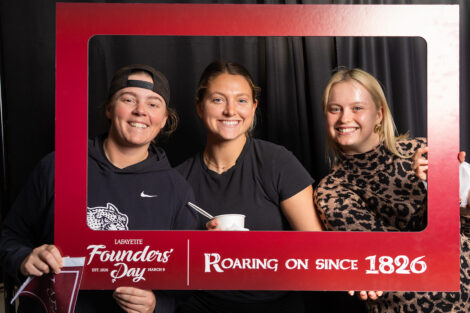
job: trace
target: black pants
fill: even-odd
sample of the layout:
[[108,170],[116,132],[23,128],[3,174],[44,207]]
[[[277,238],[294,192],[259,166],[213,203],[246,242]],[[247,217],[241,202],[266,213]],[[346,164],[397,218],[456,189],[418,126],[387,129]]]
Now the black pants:
[[279,296],[269,300],[261,298],[258,302],[254,298],[249,302],[245,299],[241,299],[241,301],[236,301],[236,297],[232,297],[231,300],[213,295],[211,292],[204,292],[193,292],[178,308],[177,313],[306,313],[303,296],[301,292],[281,292],[283,293],[273,292],[273,294],[278,294]]

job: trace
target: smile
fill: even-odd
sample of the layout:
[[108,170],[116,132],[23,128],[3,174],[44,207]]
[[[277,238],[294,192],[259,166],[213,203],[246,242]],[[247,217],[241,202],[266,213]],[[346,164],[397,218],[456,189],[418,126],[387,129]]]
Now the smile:
[[235,120],[223,120],[221,121],[224,126],[237,126],[240,122],[241,121]]
[[336,128],[337,131],[342,134],[346,134],[354,132],[358,129],[354,127],[350,127],[348,128]]
[[148,126],[142,123],[136,122],[130,122],[129,124],[133,127],[140,128],[144,129],[148,127]]

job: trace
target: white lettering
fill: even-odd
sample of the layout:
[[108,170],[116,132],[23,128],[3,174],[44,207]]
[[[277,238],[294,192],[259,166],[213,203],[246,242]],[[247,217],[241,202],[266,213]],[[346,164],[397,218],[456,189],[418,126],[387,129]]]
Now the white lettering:
[[126,263],[117,263],[113,265],[119,268],[116,270],[111,271],[110,275],[113,279],[112,281],[113,283],[118,279],[125,277],[133,277],[132,281],[134,282],[138,282],[145,279],[143,276],[145,272],[145,268],[138,269],[140,268],[129,268]]
[[224,270],[233,269],[243,269],[258,270],[260,269],[277,271],[278,267],[278,259],[268,259],[246,258],[226,258],[222,259],[219,253],[205,253],[205,272],[207,273],[211,272],[211,268],[217,272],[224,272]]
[[154,261],[166,263],[170,259],[171,253],[175,250],[171,249],[168,251],[161,252],[158,250],[150,250],[150,246],[145,246],[143,250],[135,252],[131,250],[106,250],[106,245],[89,245],[86,250],[92,250],[89,254],[89,259],[87,265],[91,263],[95,256],[99,258],[101,262],[152,262]]
[[357,270],[358,268],[358,260],[342,259],[317,259],[315,263],[316,265],[316,269],[319,270]]
[[290,270],[291,269],[295,269],[293,268],[299,269],[303,268],[304,269],[308,269],[308,259],[300,260],[302,259],[290,259],[285,262],[285,267]]
[[115,239],[114,242],[117,245],[142,245],[143,243],[143,239]]
[[[220,256],[218,253],[214,253],[210,254],[209,253],[205,253],[205,272],[211,272],[210,267],[213,266],[215,271],[220,272],[224,272],[220,267],[218,264],[220,260]],[[215,258],[213,259],[215,260],[211,261],[211,257]]]

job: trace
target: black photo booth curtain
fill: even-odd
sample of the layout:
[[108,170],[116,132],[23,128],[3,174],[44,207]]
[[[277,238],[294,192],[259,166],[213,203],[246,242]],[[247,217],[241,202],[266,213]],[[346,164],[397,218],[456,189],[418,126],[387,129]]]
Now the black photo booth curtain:
[[130,63],[142,63],[149,64],[160,70],[169,78],[172,91],[171,105],[175,107],[181,118],[180,127],[168,142],[163,143],[173,164],[178,164],[202,148],[205,141],[205,132],[195,113],[195,90],[200,75],[207,64],[216,59],[238,62],[246,66],[262,90],[257,115],[257,125],[254,136],[283,145],[293,152],[317,181],[329,171],[324,152],[325,131],[321,102],[323,88],[335,68],[360,67],[372,73],[383,83],[393,113],[397,115],[397,126],[402,133],[409,131],[412,136],[426,136],[426,44],[422,38],[338,38],[316,37],[182,37],[160,36],[94,36],[89,44],[89,137],[107,131],[108,123],[103,117],[103,104],[106,98],[108,84],[115,69]]
[[[317,182],[329,171],[325,155],[325,126],[321,105],[322,90],[334,69],[340,67],[359,67],[373,74],[382,83],[400,134],[409,132],[410,136],[426,136],[426,43],[422,38],[308,37],[182,37],[160,36],[95,36],[89,43],[89,137],[105,131],[108,126],[104,116],[103,107],[109,82],[114,71],[121,66],[133,63],[146,63],[162,71],[171,82],[171,104],[177,111],[181,119],[177,132],[163,144],[174,166],[203,147],[205,140],[205,132],[195,112],[194,97],[197,82],[204,67],[213,60],[220,59],[242,63],[252,74],[255,81],[262,89],[257,115],[257,125],[254,136],[283,145],[293,152]],[[0,78],[4,136],[1,143],[1,151],[3,156],[1,200],[3,216],[38,161],[47,153],[54,150],[55,26],[55,0],[1,0],[0,5]],[[470,117],[469,72],[469,29],[470,3],[464,0],[406,1],[379,0],[281,1],[234,0],[230,1],[179,1],[179,3],[336,4],[460,4],[460,52],[461,150],[470,151],[469,121]],[[165,1],[137,1],[146,3],[169,2]],[[128,3],[133,1],[111,1]]]
[[[240,62],[247,67],[262,90],[257,117],[258,124],[254,136],[284,145],[294,153],[317,181],[328,172],[324,149],[325,128],[320,104],[323,87],[336,67],[360,67],[374,74],[383,85],[400,133],[409,132],[411,136],[426,136],[426,42],[419,38],[383,38],[263,37],[206,37],[96,36],[90,41],[89,136],[102,132],[107,126],[101,110],[112,73],[120,66],[132,63],[147,63],[164,72],[171,82],[172,94],[171,104],[175,107],[181,118],[180,128],[164,145],[173,164],[177,164],[202,147],[205,139],[204,131],[194,112],[194,92],[200,73],[207,64],[216,59]],[[4,140],[1,147],[6,157],[2,172],[5,182],[1,186],[7,190],[2,193],[3,207],[7,208],[40,158],[54,149],[54,99],[55,1],[7,0],[0,2],[0,59]],[[469,66],[468,59],[468,26],[469,6],[468,1],[448,0],[436,1],[357,1],[316,1],[264,1],[270,4],[455,4],[460,3],[461,27],[461,87],[468,85]],[[466,121],[470,114],[468,88],[461,88],[461,147],[469,151],[470,143]],[[241,3],[240,1],[180,1],[180,3]],[[263,3],[247,0],[242,3]],[[144,2],[165,2],[161,1],[139,1]]]

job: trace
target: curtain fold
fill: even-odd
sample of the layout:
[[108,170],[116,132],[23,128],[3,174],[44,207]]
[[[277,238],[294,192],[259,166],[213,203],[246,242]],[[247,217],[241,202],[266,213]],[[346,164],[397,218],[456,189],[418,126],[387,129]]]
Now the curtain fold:
[[[426,70],[426,42],[421,38],[345,37],[245,37],[123,36],[95,36],[89,43],[89,138],[101,133],[108,128],[103,109],[108,86],[112,75],[117,68],[132,63],[146,63],[162,71],[169,79],[171,86],[171,104],[177,111],[181,120],[179,128],[164,145],[172,164],[178,164],[203,147],[205,143],[205,130],[195,112],[195,89],[200,75],[207,64],[218,58],[243,64],[252,74],[256,83],[262,88],[257,115],[258,124],[254,136],[280,144],[292,151],[314,178],[318,182],[329,170],[325,152],[325,123],[321,106],[323,89],[334,70],[339,67],[360,67],[376,76],[382,84],[400,134],[409,131],[411,136],[426,136],[426,107],[427,103]],[[6,0],[0,2],[0,77],[3,88],[3,114],[5,121],[4,138],[1,151],[6,152],[6,179],[9,193],[0,197],[8,204],[12,202],[37,162],[47,153],[54,150],[55,48],[55,0]],[[180,3],[353,4],[460,4],[460,121],[461,149],[470,152],[470,62],[468,56],[470,52],[470,1],[464,0],[241,0],[179,0]],[[339,293],[309,294],[311,312],[361,312],[362,308],[354,299]],[[168,1],[139,0],[140,3],[163,3]],[[138,2],[113,0],[87,2]]]
[[[102,111],[111,74],[119,67],[131,63],[147,63],[163,71],[171,81],[172,97],[171,102],[181,116],[181,124],[174,136],[164,145],[173,164],[179,163],[203,146],[205,141],[204,129],[195,113],[194,104],[194,91],[201,72],[208,63],[219,58],[239,62],[247,67],[262,90],[258,112],[258,125],[255,136],[283,145],[292,151],[317,181],[328,172],[324,149],[325,130],[321,102],[323,87],[334,69],[340,66],[359,67],[371,72],[382,82],[400,133],[409,131],[412,136],[426,136],[426,43],[421,38],[366,38],[362,37],[336,38],[308,37],[304,38],[286,37],[202,37],[142,36],[96,36],[90,42],[90,59],[89,96],[90,110],[89,129],[90,137],[108,128]],[[44,154],[54,149],[54,75],[55,1],[18,0],[0,2],[2,82],[5,91],[3,107],[6,124],[4,146],[7,156],[7,181],[10,188],[9,201],[13,199],[36,163]],[[461,25],[461,135],[462,149],[468,150],[470,146],[468,121],[470,116],[468,87],[470,68],[467,56],[469,49],[469,3],[463,0],[407,1],[312,0],[284,1],[243,0],[243,3],[364,4],[445,4],[460,3]],[[198,3],[234,3],[228,1],[201,1]],[[182,3],[197,3],[198,1],[187,0]],[[144,1],[148,3],[165,1]]]

